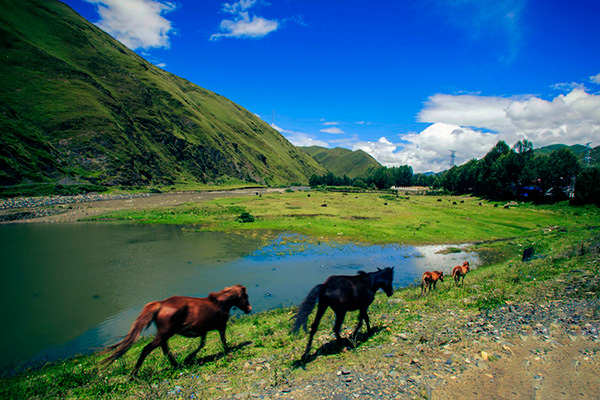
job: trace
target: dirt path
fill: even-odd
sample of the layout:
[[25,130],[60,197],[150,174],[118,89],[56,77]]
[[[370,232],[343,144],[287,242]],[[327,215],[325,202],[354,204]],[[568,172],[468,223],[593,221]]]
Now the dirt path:
[[[531,303],[517,304],[484,313],[475,313],[463,310],[434,311],[411,324],[407,329],[393,335],[391,340],[380,346],[361,346],[354,350],[356,357],[348,364],[341,364],[332,357],[320,357],[320,369],[326,372],[318,376],[300,377],[290,374],[283,383],[235,396],[216,396],[221,399],[238,398],[325,399],[469,399],[600,399],[600,347],[598,309],[598,301],[564,299],[541,305]],[[393,318],[375,320],[395,332]],[[323,334],[321,339],[325,342],[333,340],[329,335]]]
[[0,223],[44,223],[73,222],[90,217],[120,210],[137,210],[167,207],[171,207],[187,203],[202,202],[217,198],[229,197],[254,196],[269,193],[283,192],[284,189],[257,188],[224,191],[190,192],[182,192],[155,194],[142,197],[127,196],[126,198],[97,200],[91,201],[86,198],[80,198],[69,197],[33,198],[28,201],[23,202],[23,206],[10,207],[0,210]]

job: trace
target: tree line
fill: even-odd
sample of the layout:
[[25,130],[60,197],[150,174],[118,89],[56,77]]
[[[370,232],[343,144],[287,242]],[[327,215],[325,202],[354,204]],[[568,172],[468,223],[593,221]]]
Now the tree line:
[[339,177],[330,172],[324,175],[312,175],[309,179],[309,183],[311,187],[324,186],[346,186],[369,189],[388,189],[393,186],[397,187],[414,186],[433,186],[437,179],[434,175],[418,174],[414,174],[411,166],[405,165],[395,167],[389,167],[381,166],[371,170],[369,174],[363,177],[354,178],[350,178],[346,176]]
[[537,201],[554,201],[568,199],[580,203],[594,203],[600,205],[600,165],[585,166],[580,163],[576,155],[568,148],[564,147],[545,154],[536,154],[531,141],[523,140],[516,143],[512,148],[503,141],[499,141],[482,159],[473,159],[464,164],[438,174],[414,174],[411,166],[386,167],[382,166],[372,170],[367,176],[357,178],[339,177],[330,172],[322,176],[314,175],[309,178],[310,187],[323,186],[348,186],[373,189],[387,189],[393,186],[399,187],[410,186],[425,186],[443,190],[455,194],[470,194],[497,199],[527,199]]
[[598,166],[582,166],[576,155],[568,148],[564,147],[546,154],[535,154],[531,140],[518,141],[511,149],[504,141],[499,141],[481,160],[473,159],[460,166],[455,166],[441,175],[437,185],[453,193],[460,194],[470,193],[491,198],[508,199],[529,199],[537,201],[543,200],[556,201],[570,198],[577,202],[590,203],[598,202],[600,198],[600,170]]

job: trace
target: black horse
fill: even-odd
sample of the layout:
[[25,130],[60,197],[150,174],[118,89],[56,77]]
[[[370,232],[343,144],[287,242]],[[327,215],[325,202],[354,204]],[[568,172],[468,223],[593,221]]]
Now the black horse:
[[342,342],[340,331],[347,311],[359,310],[358,324],[352,336],[355,337],[362,325],[363,319],[366,323],[368,331],[372,330],[367,312],[368,307],[374,300],[376,290],[381,289],[390,297],[393,293],[393,266],[373,272],[367,273],[360,271],[356,276],[330,276],[325,282],[314,287],[300,306],[293,326],[292,331],[297,332],[302,325],[307,332],[307,320],[318,300],[318,307],[316,316],[312,325],[307,346],[302,358],[306,359],[310,351],[313,338],[318,328],[319,323],[326,310],[330,306],[336,314],[336,319],[334,330],[338,343]]

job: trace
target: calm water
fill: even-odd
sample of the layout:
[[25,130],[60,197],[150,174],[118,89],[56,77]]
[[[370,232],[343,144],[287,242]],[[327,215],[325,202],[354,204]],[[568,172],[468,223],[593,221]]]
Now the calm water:
[[354,274],[359,270],[372,271],[378,267],[395,266],[395,287],[405,286],[416,283],[424,270],[439,269],[449,273],[453,266],[467,260],[477,265],[477,255],[468,253],[438,254],[445,246],[363,246],[350,244],[310,243],[304,237],[285,234],[267,243],[258,237],[202,232],[184,232],[177,226],[136,226],[94,223],[90,224],[28,224],[0,225],[0,303],[5,314],[0,321],[0,368],[5,370],[23,362],[34,363],[65,357],[95,349],[114,342],[125,334],[145,303],[175,295],[203,296],[236,283],[246,284],[254,311],[261,311],[284,305],[297,305],[312,287],[333,274]]

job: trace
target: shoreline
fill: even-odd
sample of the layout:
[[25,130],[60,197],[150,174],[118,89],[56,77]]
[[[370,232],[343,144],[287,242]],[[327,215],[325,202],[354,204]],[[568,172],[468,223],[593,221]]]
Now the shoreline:
[[244,188],[240,189],[158,193],[128,194],[95,194],[67,196],[17,197],[0,201],[0,224],[13,223],[44,223],[77,222],[85,218],[114,211],[133,209],[137,210],[177,206],[183,204],[193,202],[203,202],[217,198],[232,197],[254,196],[270,193],[281,193],[286,189],[272,188]]

